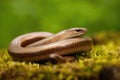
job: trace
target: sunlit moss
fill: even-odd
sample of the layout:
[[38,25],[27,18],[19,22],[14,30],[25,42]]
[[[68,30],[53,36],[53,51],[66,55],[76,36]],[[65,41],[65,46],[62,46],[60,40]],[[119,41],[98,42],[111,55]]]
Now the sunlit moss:
[[[93,49],[89,52],[86,53],[89,54],[89,58],[87,55],[87,57],[83,55],[81,58],[79,54],[79,56],[77,60],[73,62],[69,62],[61,64],[53,64],[48,62],[46,65],[44,65],[36,63],[21,62],[13,61],[12,59],[7,52],[7,50],[0,50],[0,79],[10,79],[14,80],[15,79],[20,80],[18,79],[25,80],[30,80],[28,79],[34,80],[38,80],[36,79],[43,80],[61,80],[65,79],[66,80],[81,80],[79,79],[86,80],[91,80],[89,79],[99,80],[101,73],[103,74],[105,73],[100,71],[103,70],[105,66],[110,66],[108,67],[112,69],[111,70],[115,68],[116,65],[118,67],[116,68],[117,70],[119,65],[120,67],[120,55],[119,44],[115,45],[117,44],[115,43],[116,39],[115,37],[111,42],[111,40],[109,41],[108,39],[107,43],[101,44],[99,44],[95,45]],[[114,40],[115,39],[115,42]],[[115,67],[112,67],[113,66]]]

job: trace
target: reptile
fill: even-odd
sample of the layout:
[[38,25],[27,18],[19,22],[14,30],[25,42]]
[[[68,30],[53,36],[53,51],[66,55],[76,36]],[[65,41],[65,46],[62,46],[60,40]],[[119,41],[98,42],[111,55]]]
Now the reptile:
[[59,60],[67,61],[67,58],[64,58],[64,57],[66,54],[68,58],[70,54],[73,54],[77,52],[88,51],[92,49],[93,47],[93,43],[91,38],[86,36],[87,37],[82,36],[87,32],[87,29],[85,28],[71,28],[58,32],[57,34],[53,34],[49,32],[34,32],[21,35],[17,37],[11,41],[8,47],[8,52],[12,57],[14,60],[21,61],[32,61],[30,62],[46,60],[51,58],[55,58]]

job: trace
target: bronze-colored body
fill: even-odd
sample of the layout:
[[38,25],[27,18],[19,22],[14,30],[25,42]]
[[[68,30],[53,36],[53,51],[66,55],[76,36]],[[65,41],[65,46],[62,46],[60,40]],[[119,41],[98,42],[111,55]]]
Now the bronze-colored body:
[[91,50],[93,46],[92,39],[89,37],[79,37],[85,34],[87,30],[84,28],[72,28],[70,29],[69,29],[62,31],[57,34],[54,35],[50,33],[46,32],[37,32],[25,34],[18,37],[13,40],[10,44],[8,48],[9,55],[10,54],[13,58],[14,60],[25,61],[39,61],[49,59],[52,54],[56,54],[61,56],[64,55],[74,54],[76,52],[86,51]]

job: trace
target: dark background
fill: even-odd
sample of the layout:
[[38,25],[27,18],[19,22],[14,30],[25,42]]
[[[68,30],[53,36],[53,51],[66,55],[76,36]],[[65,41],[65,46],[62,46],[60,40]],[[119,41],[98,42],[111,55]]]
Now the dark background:
[[94,32],[105,31],[119,31],[120,29],[119,24],[120,26],[120,0],[0,0],[0,48],[7,48],[8,45],[11,40],[15,37],[22,34],[30,32],[41,31],[47,31],[55,33],[59,31],[67,28],[76,27],[84,27],[88,28],[88,35],[92,35],[96,33]]

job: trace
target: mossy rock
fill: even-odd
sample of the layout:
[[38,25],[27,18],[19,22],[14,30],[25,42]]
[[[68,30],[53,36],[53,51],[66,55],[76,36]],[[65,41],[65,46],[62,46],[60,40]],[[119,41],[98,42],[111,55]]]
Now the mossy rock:
[[[118,33],[117,34],[118,36],[111,34],[108,35],[108,33],[98,33],[104,36],[102,36],[101,38],[94,36],[93,35],[95,41],[93,41],[98,43],[98,44],[95,45],[93,49],[89,52],[84,53],[82,54],[87,54],[86,56],[82,55],[78,55],[78,59],[76,61],[72,62],[68,62],[60,64],[53,64],[49,62],[48,62],[45,64],[33,63],[29,62],[25,62],[13,61],[11,57],[9,55],[6,49],[1,49],[0,52],[0,80],[120,80],[120,51],[119,46],[120,42],[119,41],[120,39]],[[112,40],[109,40],[109,36],[111,36]],[[101,41],[100,44],[99,43],[99,41]],[[105,43],[101,43],[102,41]],[[103,34],[106,34],[104,35]]]

